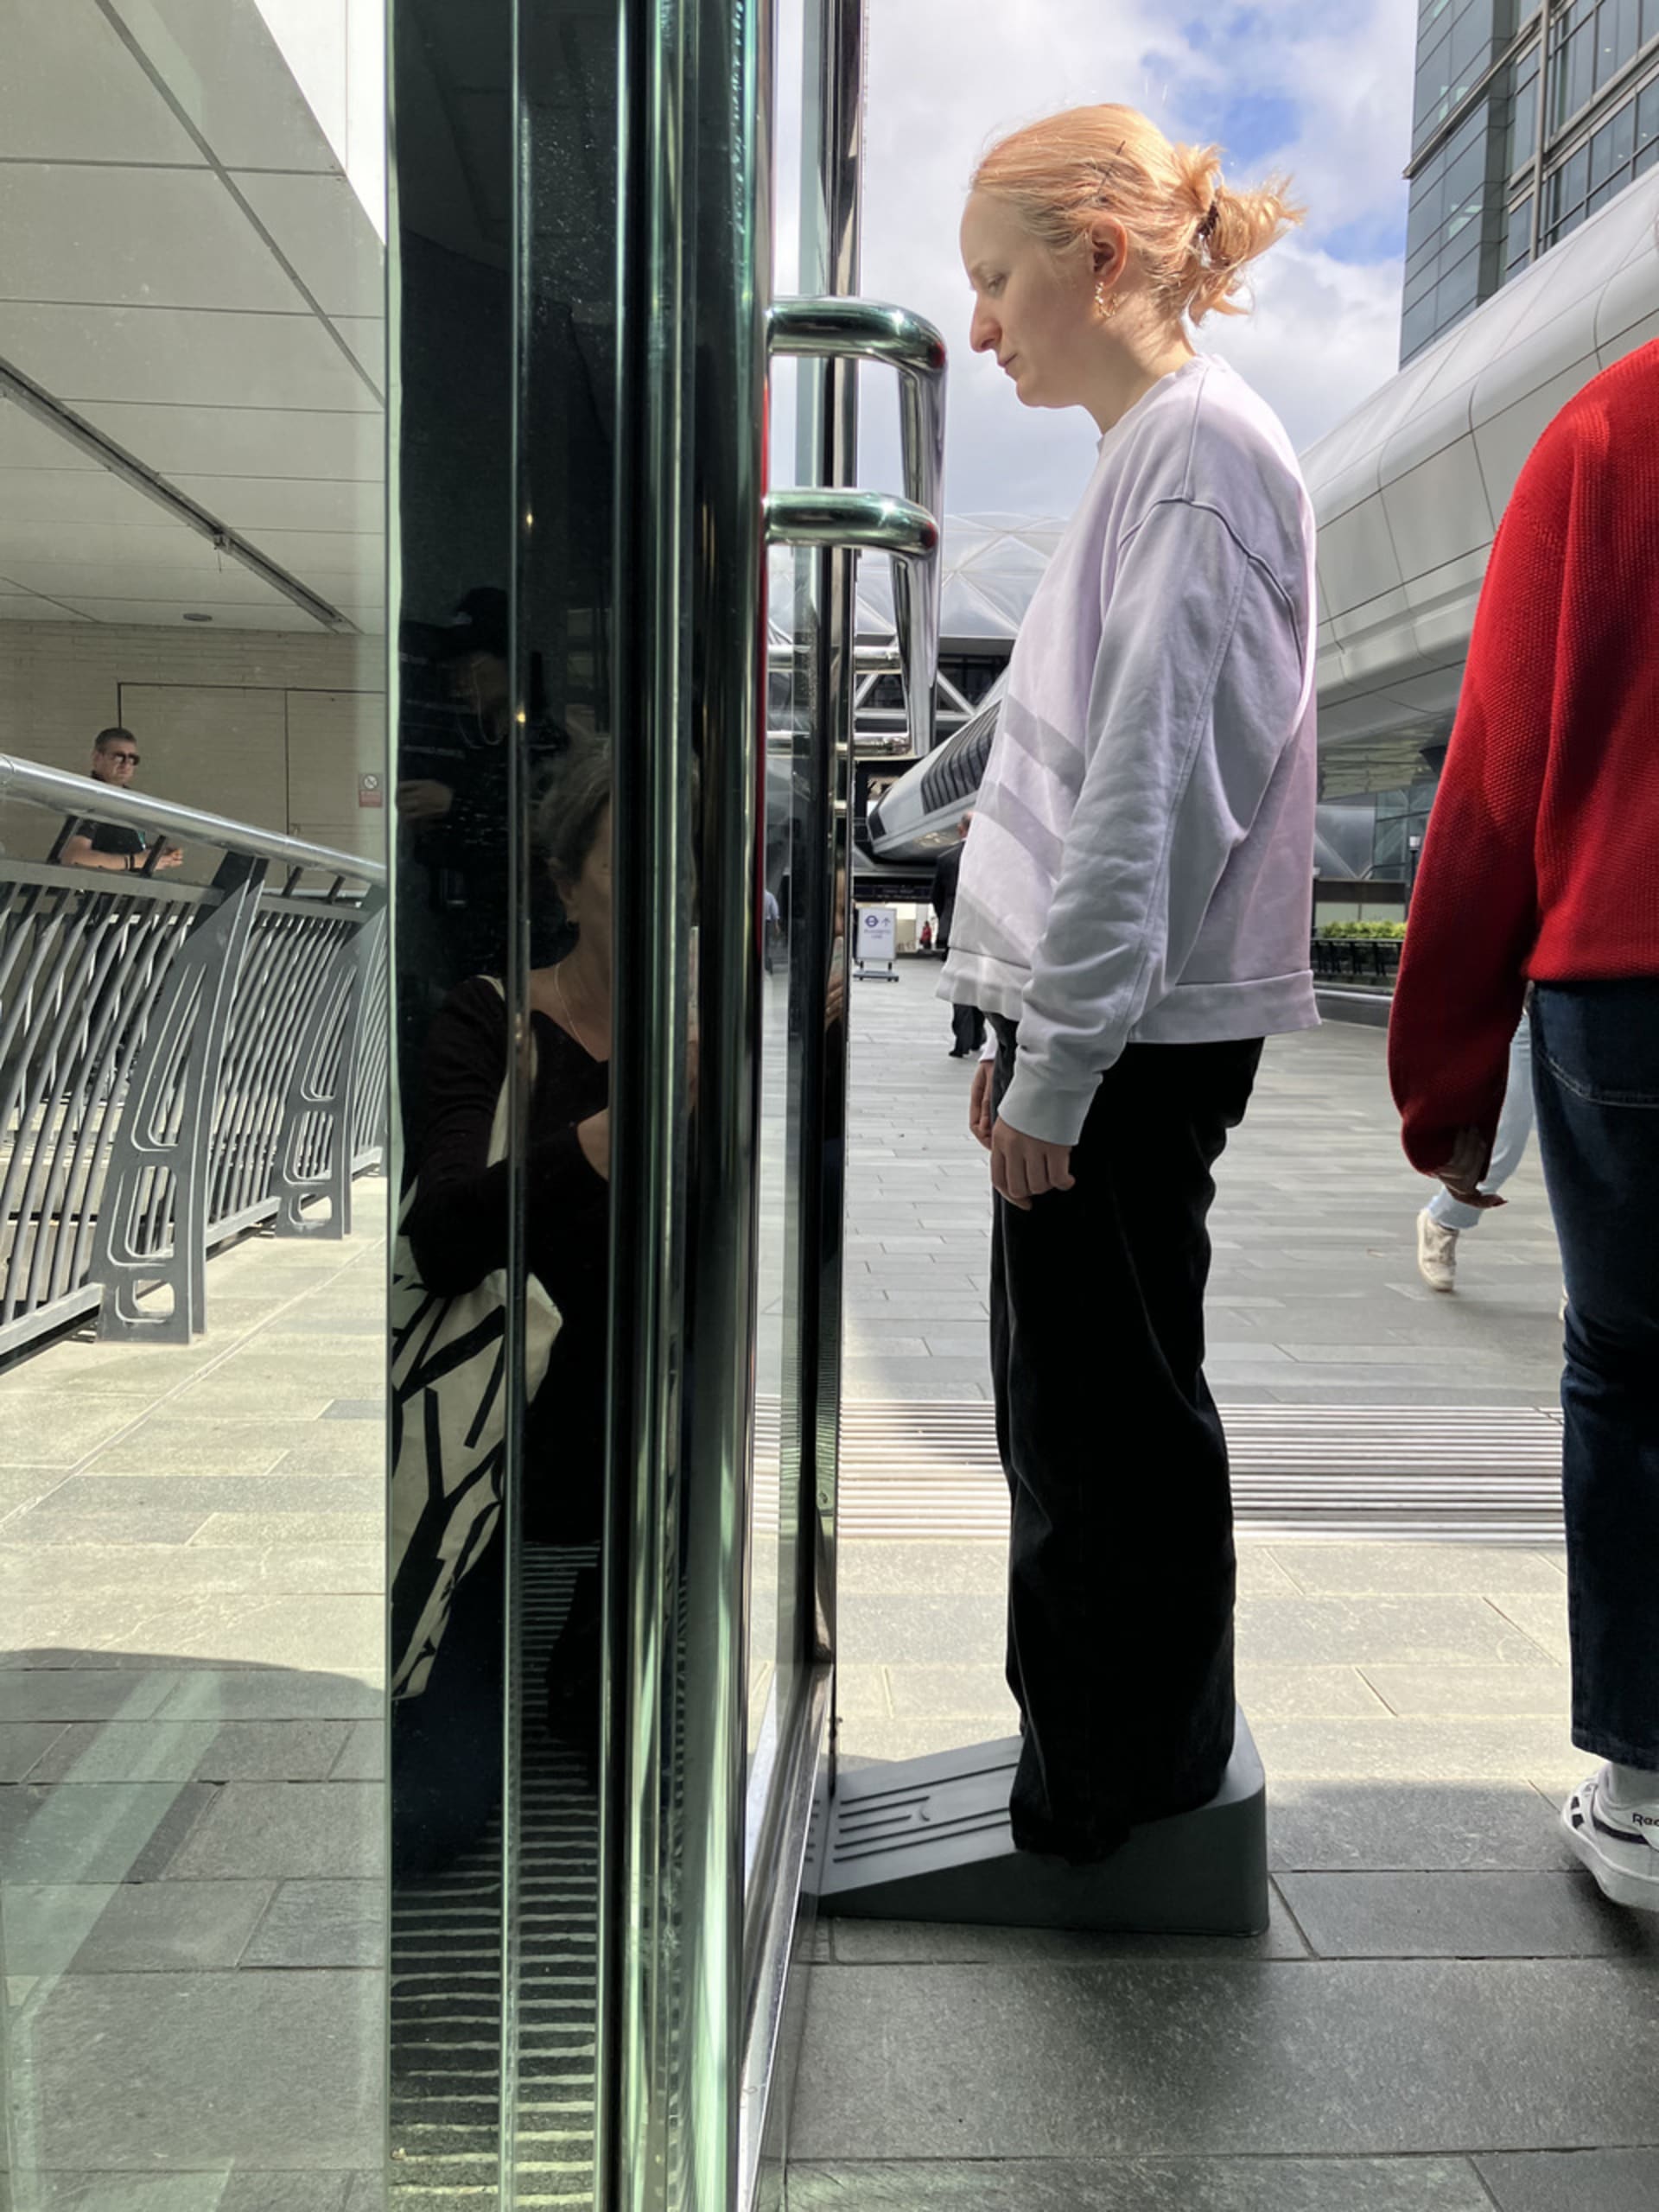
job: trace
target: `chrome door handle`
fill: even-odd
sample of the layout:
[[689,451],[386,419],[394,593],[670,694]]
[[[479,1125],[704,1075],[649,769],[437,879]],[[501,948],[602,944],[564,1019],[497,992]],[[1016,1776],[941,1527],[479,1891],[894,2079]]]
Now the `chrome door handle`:
[[[818,532],[804,537],[773,529],[768,501],[768,534],[777,542],[855,544],[865,550],[888,550],[893,555],[894,604],[911,739],[918,755],[931,750],[940,627],[940,565],[938,548],[943,486],[946,350],[941,334],[923,318],[903,308],[853,297],[785,299],[774,304],[768,315],[768,346],[771,355],[866,359],[890,365],[899,372],[902,462],[906,499],[886,501],[896,528],[897,511],[906,506],[933,518],[936,526],[931,546],[889,544],[882,537]],[[835,490],[800,498],[856,498],[862,496]]]
[[887,494],[859,491],[786,489],[767,494],[762,505],[767,543],[822,547],[845,547],[889,553],[895,562],[895,575],[907,575],[913,564],[937,561],[940,530],[934,515],[918,503]]

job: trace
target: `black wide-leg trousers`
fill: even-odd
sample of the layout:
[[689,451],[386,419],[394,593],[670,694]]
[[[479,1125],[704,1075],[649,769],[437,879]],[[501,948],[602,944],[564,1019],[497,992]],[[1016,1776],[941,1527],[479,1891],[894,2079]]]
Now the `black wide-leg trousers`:
[[[1203,1370],[1212,1169],[1250,1099],[1262,1040],[1187,1046],[1131,1046],[1103,1079],[1071,1161],[1075,1189],[1041,1197],[1025,1212],[995,1198],[991,1287],[993,1371],[999,1445],[1012,1499],[1007,1639],[1007,1680],[1023,1713],[1024,1745],[1010,1802],[1016,1845],[1083,1861],[1110,1856],[1135,1823],[1195,1808],[1217,1793],[1231,1753],[1234,1735],[1233,1624],[1236,1574],[1227,1444]],[[1013,1077],[1016,1028],[998,1018],[997,1104]]]

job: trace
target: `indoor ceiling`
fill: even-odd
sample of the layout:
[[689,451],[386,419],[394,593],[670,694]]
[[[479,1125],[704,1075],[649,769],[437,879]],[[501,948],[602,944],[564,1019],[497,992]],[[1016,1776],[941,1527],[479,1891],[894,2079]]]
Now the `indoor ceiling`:
[[239,629],[378,631],[385,623],[385,262],[380,240],[251,0],[11,0],[0,98],[0,620],[172,625],[193,615]]

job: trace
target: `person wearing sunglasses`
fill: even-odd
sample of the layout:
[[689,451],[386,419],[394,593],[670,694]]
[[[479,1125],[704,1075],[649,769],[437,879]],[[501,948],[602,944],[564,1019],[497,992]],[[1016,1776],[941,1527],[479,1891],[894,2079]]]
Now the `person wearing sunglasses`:
[[[143,873],[154,853],[152,872],[178,868],[182,859],[182,850],[158,836],[152,842],[136,826],[72,817],[65,823],[48,858],[52,863],[116,872]],[[119,790],[130,789],[141,758],[134,735],[123,727],[114,726],[101,730],[95,738],[89,772],[93,780]]]

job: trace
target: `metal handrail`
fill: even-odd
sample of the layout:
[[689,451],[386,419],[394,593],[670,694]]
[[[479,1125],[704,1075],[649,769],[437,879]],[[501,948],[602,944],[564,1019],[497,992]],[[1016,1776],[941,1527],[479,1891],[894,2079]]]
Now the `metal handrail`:
[[[265,1224],[278,1236],[340,1237],[350,1233],[353,1179],[379,1159],[386,1089],[385,865],[0,755],[0,796],[205,842],[247,861],[230,889],[0,857],[0,1359],[90,1315],[104,1338],[183,1343],[205,1327],[207,1253],[238,1231]],[[296,888],[308,870],[332,878],[325,895]]]
[[145,795],[116,789],[89,778],[0,753],[0,796],[35,802],[69,815],[87,816],[122,826],[159,830],[170,836],[242,853],[285,867],[348,877],[380,887],[387,882],[386,865]]
[[[942,518],[947,350],[942,334],[926,319],[902,308],[851,297],[791,298],[776,302],[767,316],[770,353],[808,358],[870,359],[899,371],[902,462],[906,500],[938,520]],[[937,538],[932,548],[893,557],[894,604],[912,749],[920,754],[931,750],[940,629],[941,566]]]

